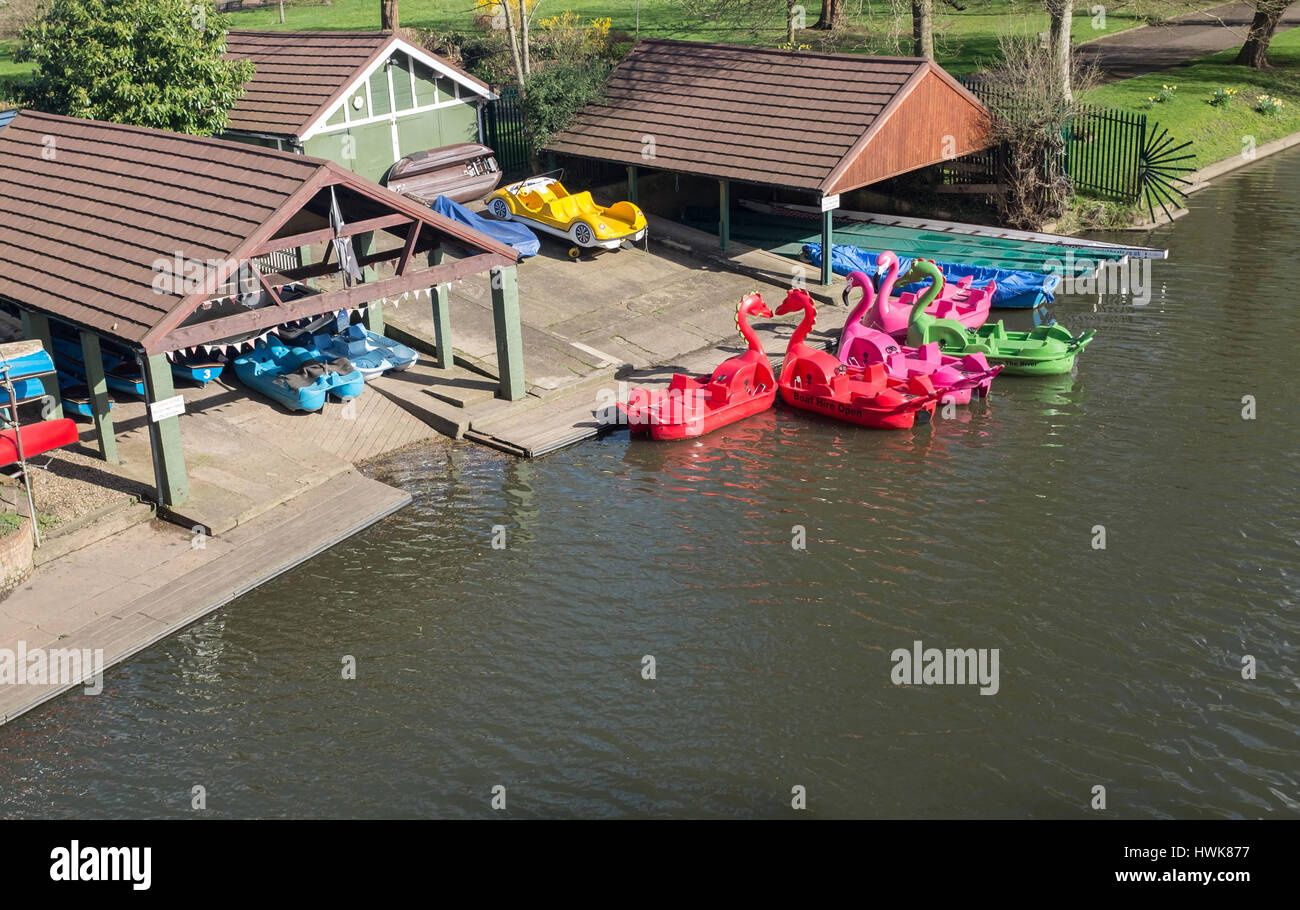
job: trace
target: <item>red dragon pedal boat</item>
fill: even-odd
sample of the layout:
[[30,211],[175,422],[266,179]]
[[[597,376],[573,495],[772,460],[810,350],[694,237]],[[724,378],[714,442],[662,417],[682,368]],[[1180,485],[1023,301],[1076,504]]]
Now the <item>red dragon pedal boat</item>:
[[778,316],[801,309],[804,314],[788,345],[778,384],[782,399],[788,405],[865,427],[897,429],[911,428],[917,422],[928,422],[934,412],[940,393],[927,375],[915,375],[905,379],[891,378],[884,364],[878,363],[856,369],[840,363],[835,356],[807,345],[805,340],[815,321],[815,305],[806,291],[794,288],[775,312]]
[[776,393],[776,383],[772,367],[760,342],[747,320],[749,316],[770,319],[774,316],[757,292],[743,297],[737,308],[736,323],[739,332],[748,343],[748,349],[742,354],[725,360],[709,375],[694,377],[681,374],[674,374],[667,391],[655,391],[639,388],[630,390],[627,403],[619,403],[633,432],[646,432],[655,440],[678,439],[699,436],[766,410],[774,405]]

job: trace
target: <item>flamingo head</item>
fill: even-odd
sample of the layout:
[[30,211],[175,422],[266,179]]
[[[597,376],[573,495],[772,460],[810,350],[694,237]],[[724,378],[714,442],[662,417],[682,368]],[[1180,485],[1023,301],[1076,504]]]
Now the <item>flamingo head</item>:
[[861,291],[867,304],[870,305],[876,290],[871,277],[860,271],[855,270],[848,273],[845,286],[841,293],[842,304],[849,307],[849,294],[854,287],[858,287]]
[[898,260],[896,255],[893,251],[885,250],[879,253],[876,259],[876,268],[874,274],[878,290],[890,270],[898,267]]
[[806,290],[796,288],[791,290],[776,311],[775,315],[780,316],[800,310],[816,312],[812,299]]

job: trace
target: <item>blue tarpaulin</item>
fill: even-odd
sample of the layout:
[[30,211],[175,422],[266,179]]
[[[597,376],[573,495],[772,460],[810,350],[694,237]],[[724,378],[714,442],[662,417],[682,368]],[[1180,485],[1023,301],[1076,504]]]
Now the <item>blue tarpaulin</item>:
[[[1003,269],[944,262],[936,262],[947,280],[954,281],[970,275],[974,286],[981,287],[991,280],[997,283],[992,306],[996,307],[1029,308],[1051,302],[1060,283],[1060,277],[1035,272]],[[832,272],[846,276],[850,271],[860,271],[870,275],[875,273],[877,255],[855,246],[835,244],[832,248]],[[821,267],[821,243],[808,243],[803,246],[803,251],[813,264]],[[920,281],[895,289],[895,293],[918,291],[928,285],[928,281]],[[913,258],[898,256],[900,276],[910,267]]]
[[472,212],[445,196],[438,196],[431,207],[435,212],[472,228],[492,238],[515,248],[523,258],[536,255],[540,248],[540,242],[537,236],[527,227],[519,223],[486,218]]

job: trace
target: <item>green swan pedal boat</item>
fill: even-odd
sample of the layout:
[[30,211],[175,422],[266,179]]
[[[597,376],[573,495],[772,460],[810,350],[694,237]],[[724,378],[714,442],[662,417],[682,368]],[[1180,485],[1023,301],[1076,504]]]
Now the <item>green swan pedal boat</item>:
[[939,267],[932,261],[916,259],[900,283],[905,284],[929,277],[931,284],[913,305],[909,319],[906,344],[918,348],[930,342],[937,342],[943,354],[957,356],[982,353],[990,364],[1003,366],[1004,375],[1046,376],[1070,373],[1079,355],[1094,337],[1095,329],[1076,336],[1059,324],[1039,326],[1028,332],[1007,331],[1002,321],[984,324],[977,329],[970,329],[955,320],[930,316],[925,310],[941,291],[945,280]]

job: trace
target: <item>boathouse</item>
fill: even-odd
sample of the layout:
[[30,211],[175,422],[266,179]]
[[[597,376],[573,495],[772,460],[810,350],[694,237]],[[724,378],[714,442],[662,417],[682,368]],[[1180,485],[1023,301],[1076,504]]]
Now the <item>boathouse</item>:
[[[602,100],[585,108],[546,148],[551,152],[626,166],[629,197],[636,201],[639,171],[659,171],[712,178],[718,182],[720,246],[727,249],[732,184],[745,184],[805,192],[821,210],[823,245],[829,248],[833,215],[840,194],[908,172],[989,148],[987,109],[947,71],[927,59],[830,54],[660,39],[642,39],[612,72]],[[829,257],[823,257],[822,283],[830,283]]]
[[[175,508],[188,500],[188,481],[169,356],[181,351],[241,350],[280,325],[323,314],[366,307],[371,329],[382,332],[382,300],[429,288],[436,332],[437,365],[451,367],[449,283],[488,271],[500,369],[499,397],[514,400],[525,395],[514,250],[390,191],[332,162],[242,143],[25,111],[0,132],[0,305],[21,318],[25,334],[52,349],[52,327],[79,339],[84,358],[99,454],[108,461],[117,461],[115,431],[110,409],[100,342],[110,342],[133,354],[143,374],[149,436],[159,505]],[[363,279],[343,279],[338,251],[350,249]]]
[[482,141],[482,106],[497,96],[487,85],[454,65],[390,32],[300,32],[231,30],[226,37],[228,58],[252,60],[257,68],[242,97],[229,112],[229,125],[223,137],[317,157],[335,162],[371,180],[380,181],[394,163],[407,155],[448,145]]

